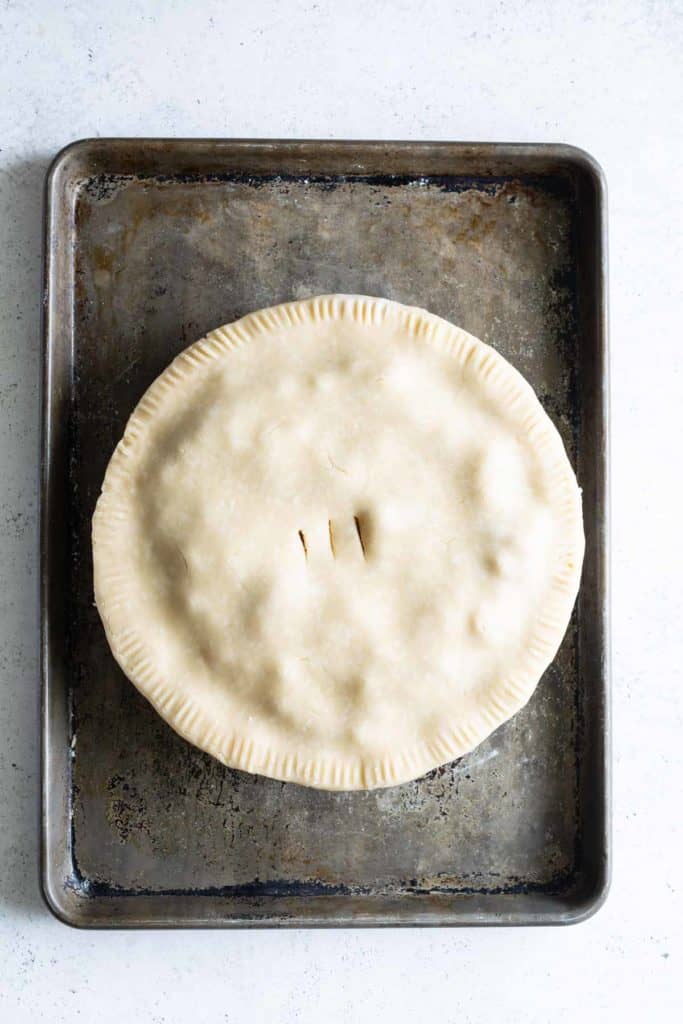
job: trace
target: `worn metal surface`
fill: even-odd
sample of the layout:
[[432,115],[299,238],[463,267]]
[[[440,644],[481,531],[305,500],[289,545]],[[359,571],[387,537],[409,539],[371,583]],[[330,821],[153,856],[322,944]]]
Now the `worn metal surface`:
[[[76,924],[435,923],[569,921],[587,914],[604,895],[607,876],[605,477],[605,368],[602,251],[603,192],[599,174],[586,156],[568,148],[426,144],[95,141],[74,146],[56,160],[48,184],[44,517],[43,521],[44,791],[44,891],[57,914]],[[138,398],[178,351],[210,329],[262,306],[329,291],[374,294],[426,307],[491,343],[527,376],[562,434],[584,490],[588,547],[580,602],[560,651],[528,706],[470,755],[411,784],[369,793],[326,793],[229,770],[177,737],[124,678],[109,651],[92,598],[90,520],[108,459]]]

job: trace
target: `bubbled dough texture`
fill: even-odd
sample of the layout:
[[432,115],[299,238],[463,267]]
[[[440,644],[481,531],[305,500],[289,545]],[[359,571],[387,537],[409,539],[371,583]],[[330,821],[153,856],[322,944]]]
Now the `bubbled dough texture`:
[[130,615],[142,621],[152,662],[220,720],[264,747],[293,748],[303,757],[379,757],[424,741],[446,721],[456,721],[485,697],[524,647],[541,608],[560,528],[545,488],[543,467],[532,442],[450,355],[414,341],[398,323],[381,327],[343,321],[298,325],[255,340],[179,383],[179,400],[149,423],[143,454],[133,474],[135,516],[127,523],[129,552],[137,586],[128,596]]

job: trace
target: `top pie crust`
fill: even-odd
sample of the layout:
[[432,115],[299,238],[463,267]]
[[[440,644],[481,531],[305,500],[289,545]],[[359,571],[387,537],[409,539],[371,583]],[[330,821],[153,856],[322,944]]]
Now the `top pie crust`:
[[429,312],[374,297],[333,295],[271,307],[219,328],[180,354],[140,400],[110,461],[93,521],[95,598],[112,651],[123,671],[178,733],[231,767],[331,790],[381,787],[407,781],[470,750],[526,703],[563,637],[577,592],[584,547],[579,489],[557,431],[522,376],[489,346]]

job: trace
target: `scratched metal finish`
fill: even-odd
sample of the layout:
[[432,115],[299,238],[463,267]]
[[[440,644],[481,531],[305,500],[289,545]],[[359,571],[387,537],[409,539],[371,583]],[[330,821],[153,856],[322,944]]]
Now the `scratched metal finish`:
[[70,608],[67,622],[70,677],[72,889],[84,897],[216,892],[262,903],[271,896],[303,900],[335,894],[353,902],[379,893],[391,897],[461,893],[561,893],[575,884],[579,844],[580,672],[576,613],[558,655],[527,707],[469,755],[410,784],[368,793],[326,793],[229,770],[177,737],[122,675],[110,654],[92,597],[90,521],[108,459],[138,398],[175,355],[208,330],[260,307],[320,293],[341,292],[378,295],[430,309],[491,344],[527,376],[562,435],[575,463],[580,425],[576,268],[576,200],[570,181],[557,177],[258,175],[236,174],[207,176],[91,175],[74,188],[73,371],[69,441]]

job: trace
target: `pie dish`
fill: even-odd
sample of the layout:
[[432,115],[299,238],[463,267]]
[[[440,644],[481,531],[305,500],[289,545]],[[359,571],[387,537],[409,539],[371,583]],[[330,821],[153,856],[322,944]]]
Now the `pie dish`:
[[127,676],[177,732],[230,767],[332,791],[397,785],[468,752],[527,702],[563,638],[577,593],[584,549],[580,491],[558,432],[523,377],[492,348],[434,314],[377,297],[330,295],[268,308],[213,331],[179,355],[141,398],[109,463],[92,524],[95,598],[112,652]]

